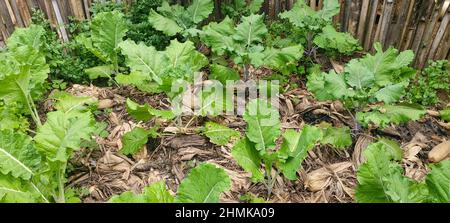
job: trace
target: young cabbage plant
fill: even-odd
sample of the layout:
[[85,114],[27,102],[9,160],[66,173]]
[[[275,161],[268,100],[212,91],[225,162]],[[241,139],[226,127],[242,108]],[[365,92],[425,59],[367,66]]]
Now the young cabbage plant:
[[259,12],[264,2],[264,0],[253,0],[249,1],[245,0],[234,0],[230,1],[224,2],[221,5],[221,9],[222,15],[227,16],[235,20],[239,20],[241,17],[250,15],[251,14],[255,14]]
[[140,90],[148,92],[163,92],[170,93],[172,90],[172,85],[181,81],[193,82],[194,74],[209,63],[208,58],[196,50],[194,44],[190,41],[181,43],[176,40],[172,40],[170,45],[163,51],[158,51],[152,46],[147,46],[142,43],[138,44],[130,40],[126,40],[119,45],[122,53],[126,58],[125,62],[131,71],[129,75],[122,74],[116,75],[116,80],[119,84],[136,86]]
[[27,135],[9,130],[5,130],[0,133],[0,188],[0,202],[55,202],[62,203],[66,202],[66,188],[65,190],[67,164],[74,151],[78,150],[81,146],[82,141],[86,140],[90,140],[91,136],[95,129],[95,120],[92,115],[88,106],[93,103],[92,99],[88,97],[75,97],[66,93],[55,94],[53,98],[57,101],[55,105],[56,111],[48,113],[46,121],[43,125],[38,128],[34,139]]
[[[382,126],[391,123],[400,123],[411,120],[416,120],[422,116],[425,112],[421,106],[408,104],[404,104],[394,105],[403,99],[407,88],[416,71],[409,66],[414,57],[414,53],[409,50],[400,53],[392,47],[384,52],[380,43],[375,44],[376,53],[373,55],[368,55],[363,58],[351,60],[345,67],[345,71],[341,74],[331,71],[328,73],[314,73],[309,76],[307,84],[308,90],[314,94],[317,99],[321,101],[332,100],[341,100],[347,108],[356,110],[358,120],[365,125],[371,123]],[[376,106],[372,108],[372,112],[365,111],[366,106],[373,103],[379,104],[384,103],[382,106]]]
[[113,81],[112,75],[119,73],[119,51],[120,53],[119,45],[123,40],[128,30],[128,23],[123,13],[116,11],[104,12],[99,13],[92,19],[90,36],[84,35],[80,35],[77,37],[77,41],[81,42],[88,50],[102,61],[104,62],[104,65],[91,68],[85,70],[86,74],[88,74],[90,79],[96,79],[101,77],[108,78]]
[[252,14],[242,18],[241,23],[236,26],[233,20],[227,17],[219,23],[213,22],[204,27],[200,34],[200,38],[207,46],[211,47],[213,53],[219,56],[228,56],[232,58],[234,62],[242,67],[244,71],[244,78],[248,80],[250,64],[256,67],[265,67],[281,71],[289,64],[296,63],[303,56],[303,47],[300,45],[293,45],[282,48],[264,47],[264,41],[268,34],[268,31],[264,22],[263,15]]
[[450,161],[444,161],[440,163],[429,165],[431,170],[427,175],[424,181],[420,182],[415,181],[405,176],[403,167],[399,163],[403,157],[403,152],[396,142],[384,139],[380,139],[377,143],[370,144],[364,152],[366,162],[360,166],[357,172],[357,177],[358,183],[355,194],[356,201],[362,203],[416,203],[429,202],[446,203],[450,202]]
[[308,6],[305,1],[297,1],[293,8],[290,10],[280,14],[280,18],[288,20],[295,28],[299,29],[301,33],[305,33],[307,45],[306,50],[309,55],[314,55],[315,57],[317,47],[323,49],[327,52],[336,52],[344,54],[351,54],[357,50],[361,50],[357,39],[353,38],[350,34],[346,33],[337,32],[332,23],[332,18],[340,12],[339,0],[324,0],[323,8],[321,10],[317,11]]
[[151,9],[149,17],[149,23],[157,30],[161,31],[165,34],[169,36],[174,36],[180,34],[186,38],[191,37],[196,37],[200,31],[197,28],[200,23],[207,18],[213,12],[214,6],[214,2],[211,0],[193,0],[192,4],[185,8],[179,4],[171,5],[166,1],[163,2],[161,6],[157,8],[157,11]]
[[214,164],[204,163],[192,169],[185,179],[182,180],[177,191],[176,196],[173,196],[166,187],[166,185],[164,181],[157,182],[146,187],[141,194],[136,194],[130,191],[112,197],[108,202],[115,203],[217,203],[221,194],[229,190],[231,186],[231,182],[227,173],[221,168],[215,166]]
[[44,85],[48,77],[50,69],[46,62],[45,56],[40,50],[42,43],[42,37],[44,30],[41,26],[31,25],[29,28],[18,28],[7,41],[8,47],[7,51],[0,53],[0,72],[0,100],[5,104],[1,106],[5,113],[10,113],[12,108],[19,113],[15,115],[9,115],[2,120],[0,125],[14,126],[23,121],[19,118],[23,114],[30,114],[33,120],[38,127],[42,125],[37,109],[35,105],[34,101],[41,98],[45,91]]

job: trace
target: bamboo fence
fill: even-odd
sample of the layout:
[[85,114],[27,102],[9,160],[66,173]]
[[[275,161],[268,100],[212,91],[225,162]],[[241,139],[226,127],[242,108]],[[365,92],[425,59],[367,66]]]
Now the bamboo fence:
[[[423,68],[429,60],[450,59],[450,0],[341,0],[341,13],[334,18],[334,23],[339,29],[350,33],[360,40],[361,45],[368,51],[372,50],[373,43],[380,42],[385,48],[393,46],[401,50],[412,49],[416,54],[414,65],[419,68]],[[65,25],[69,23],[69,16],[79,20],[90,19],[90,10],[93,0],[0,0],[0,47],[4,46],[5,40],[9,37],[16,27],[24,27],[30,24],[32,9],[38,8],[43,11],[63,41],[68,41],[70,37],[67,32]],[[279,12],[289,9],[294,5],[295,0],[265,0],[262,10],[270,19],[276,19]],[[214,0],[216,6],[212,17],[216,19],[221,18],[220,5],[233,0]],[[317,10],[321,9],[325,0],[305,0],[311,7]],[[114,1],[132,4],[133,0],[114,0]],[[185,4],[191,0],[178,0],[178,2]],[[97,0],[103,2],[107,0]]]

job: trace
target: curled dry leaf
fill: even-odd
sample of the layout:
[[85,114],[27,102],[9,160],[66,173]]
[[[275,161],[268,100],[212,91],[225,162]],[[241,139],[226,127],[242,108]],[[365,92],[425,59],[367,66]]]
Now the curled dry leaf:
[[356,167],[359,167],[360,164],[364,162],[363,151],[367,148],[369,144],[373,142],[373,140],[371,137],[364,135],[360,135],[358,138],[354,148],[354,151],[352,155],[353,162],[355,163]]
[[102,99],[104,100],[99,100],[98,103],[98,107],[96,108],[101,109],[112,108],[114,105],[114,101],[110,99]]
[[333,180],[333,176],[338,175],[343,172],[345,171],[349,171],[349,168],[353,166],[353,163],[349,162],[340,162],[342,163],[338,163],[327,166],[313,171],[307,174],[306,180],[305,182],[305,186],[309,191],[314,192],[320,191],[326,188],[331,184]]

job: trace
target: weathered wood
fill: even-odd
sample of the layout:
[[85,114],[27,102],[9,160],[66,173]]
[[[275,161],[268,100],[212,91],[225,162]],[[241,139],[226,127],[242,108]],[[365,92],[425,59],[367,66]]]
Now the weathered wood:
[[377,14],[378,2],[378,0],[373,0],[372,2],[371,0],[370,11],[369,20],[368,25],[366,31],[367,32],[365,37],[364,44],[364,49],[366,50],[370,50],[372,47],[372,40],[373,36],[372,36],[374,25],[375,27],[375,22]]
[[431,60],[436,58],[437,51],[439,46],[445,51],[449,51],[450,44],[449,40],[445,41],[445,35],[449,36],[450,28],[450,13],[447,13],[442,20],[436,35],[431,46],[429,54],[427,60]]
[[367,18],[369,7],[370,0],[363,0],[362,5],[360,12],[360,16],[358,24],[357,37],[360,41],[361,44],[363,44],[364,35],[366,30],[365,30]]

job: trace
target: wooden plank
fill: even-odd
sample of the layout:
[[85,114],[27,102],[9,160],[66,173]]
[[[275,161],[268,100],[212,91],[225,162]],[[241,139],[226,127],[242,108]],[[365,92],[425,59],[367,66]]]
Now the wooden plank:
[[344,2],[343,11],[344,9],[343,18],[342,16],[340,31],[343,32],[347,32],[348,30],[348,25],[350,18],[351,9],[352,1],[350,0],[345,0]]
[[60,31],[61,35],[62,38],[64,42],[68,42],[69,40],[66,30],[64,26],[64,22],[62,17],[61,14],[59,6],[57,1],[56,0],[52,0],[51,2],[54,10],[58,25],[58,30]]
[[416,55],[416,60],[419,67],[422,68],[426,65],[428,55],[430,51],[433,39],[439,28],[439,24],[437,24],[439,17],[440,7],[439,3],[434,6],[434,10],[432,16],[428,22],[422,39],[422,43],[417,56]]
[[350,17],[347,26],[347,32],[348,32],[354,36],[357,36],[357,27],[359,16],[360,18],[361,1],[353,1],[351,2],[351,6]]
[[383,14],[382,19],[379,25],[380,27],[380,32],[377,40],[379,40],[385,49],[386,48],[388,47],[388,43],[387,39],[390,25],[391,25],[392,17],[392,12],[394,9],[395,3],[394,5],[394,0],[386,0],[384,4],[383,10]]
[[373,29],[374,27],[377,14],[377,10],[379,1],[377,0],[373,0],[372,2],[371,0],[370,11],[369,21],[368,23],[367,33],[365,37],[364,44],[364,49],[366,50],[370,50],[372,47],[372,42]]
[[12,20],[11,19],[10,14],[7,8],[6,1],[7,0],[0,0],[0,14],[3,20],[3,23],[5,27],[4,32],[4,38],[6,39],[11,35],[14,30],[14,25]]
[[416,26],[416,32],[413,40],[411,49],[417,54],[421,45],[427,22],[428,22],[434,7],[434,1],[432,0],[425,0],[420,7],[420,10],[418,16],[418,22]]
[[370,0],[363,0],[362,5],[360,11],[360,17],[358,22],[357,37],[360,41],[361,44],[363,44],[363,41],[364,37],[367,18],[369,11],[369,6]]
[[[431,46],[429,54],[427,60],[431,60],[436,58],[437,52],[439,45],[443,50],[444,48],[444,52],[448,51],[449,49],[448,48],[450,44],[449,41],[442,41],[445,40],[446,34],[449,35],[450,27],[450,13],[447,13],[442,20],[436,35]],[[442,57],[445,58],[445,57],[446,56]]]
[[407,16],[402,28],[402,32],[400,38],[399,37],[398,49],[402,50],[402,51],[404,50],[405,40],[407,37],[406,35],[409,28],[409,25],[411,21],[412,16],[414,9],[415,1],[417,0],[409,0],[411,1],[406,0],[406,2],[409,2],[409,4]]
[[10,0],[10,4],[11,6],[17,21],[17,25],[20,27],[24,27],[25,25],[22,19],[22,17],[18,7],[17,0]]
[[28,4],[30,4],[25,0],[18,0],[17,4],[24,24],[24,26],[28,26],[31,22],[31,14],[30,9]]

